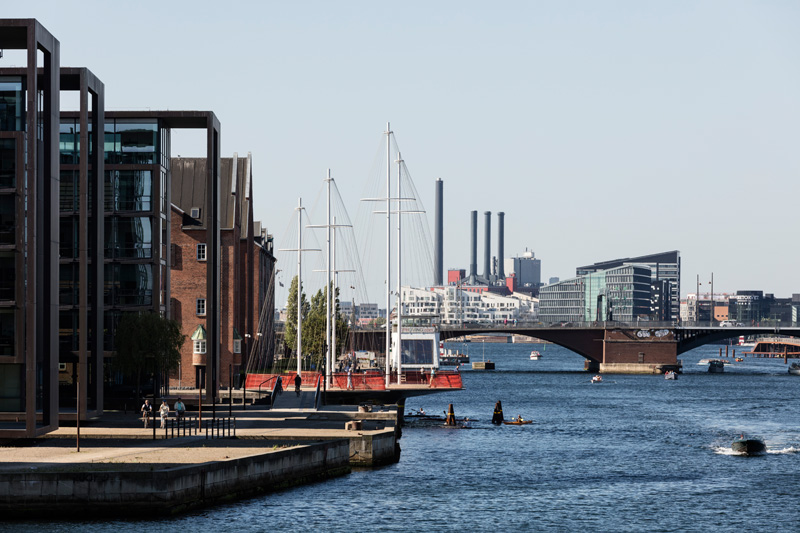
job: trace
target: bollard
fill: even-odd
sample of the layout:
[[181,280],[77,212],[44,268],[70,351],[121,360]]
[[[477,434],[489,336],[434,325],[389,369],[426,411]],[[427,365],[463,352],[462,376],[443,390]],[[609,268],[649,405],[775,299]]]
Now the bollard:
[[449,406],[448,412],[446,418],[445,425],[450,426],[455,426],[456,424],[453,405],[454,404],[450,403]]
[[397,421],[401,428],[404,424],[404,419],[405,399],[401,397],[397,402]]
[[496,403],[492,419],[492,424],[498,425],[502,424],[504,419],[501,401],[498,400]]

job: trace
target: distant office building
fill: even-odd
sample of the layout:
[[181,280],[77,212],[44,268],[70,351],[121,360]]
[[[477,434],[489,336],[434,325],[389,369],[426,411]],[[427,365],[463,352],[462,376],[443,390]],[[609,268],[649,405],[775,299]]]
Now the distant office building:
[[541,260],[535,258],[533,251],[526,250],[522,256],[504,259],[505,277],[515,276],[517,286],[522,287],[539,287],[541,284]]
[[678,250],[642,256],[605,261],[576,268],[576,275],[580,276],[629,264],[645,265],[649,267],[653,281],[668,281],[669,287],[662,289],[669,293],[668,314],[666,308],[662,308],[660,313],[666,321],[679,316],[680,312],[680,255]]
[[539,304],[539,319],[544,323],[611,321],[634,322],[638,319],[651,320],[651,272],[649,266],[627,264],[615,268],[592,272],[586,275],[545,286],[540,289]]
[[386,316],[384,310],[378,308],[378,304],[374,303],[367,303],[355,304],[350,301],[339,301],[339,314],[346,320],[351,321],[355,320],[355,325],[368,325],[377,318]]
[[550,277],[548,281],[548,284],[554,284],[559,282],[561,278],[557,277]]

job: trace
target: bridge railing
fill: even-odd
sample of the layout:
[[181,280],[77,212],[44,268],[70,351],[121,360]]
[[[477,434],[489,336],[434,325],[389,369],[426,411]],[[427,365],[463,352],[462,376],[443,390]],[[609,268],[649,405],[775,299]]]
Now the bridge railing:
[[616,321],[561,321],[557,322],[527,321],[509,321],[505,323],[471,322],[466,322],[455,324],[442,324],[439,329],[448,331],[467,330],[484,330],[488,332],[501,330],[506,331],[535,329],[569,328],[581,329],[590,328],[636,328],[651,329],[658,328],[691,327],[718,328],[722,329],[759,327],[764,328],[781,328],[800,327],[797,322],[787,321],[776,321],[772,320],[725,323],[718,321],[711,323],[707,321],[661,321],[639,320],[630,322]]

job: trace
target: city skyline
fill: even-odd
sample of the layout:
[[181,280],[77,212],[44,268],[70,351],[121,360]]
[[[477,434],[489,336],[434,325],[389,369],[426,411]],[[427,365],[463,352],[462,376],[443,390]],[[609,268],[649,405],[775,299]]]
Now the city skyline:
[[[542,279],[572,277],[578,265],[675,249],[682,253],[681,295],[695,292],[697,274],[705,291],[713,271],[715,292],[755,289],[784,298],[800,290],[792,273],[800,261],[800,251],[789,245],[798,175],[797,141],[800,38],[795,30],[800,6],[785,1],[735,5],[727,2],[644,4],[634,2],[551,4],[508,3],[490,7],[470,2],[426,4],[414,1],[397,10],[372,3],[247,4],[227,11],[205,2],[147,3],[134,12],[123,5],[88,1],[82,9],[48,1],[27,5],[4,2],[4,17],[36,18],[62,42],[62,66],[84,66],[101,74],[107,90],[106,109],[207,109],[216,112],[223,127],[222,155],[253,153],[255,195],[270,199],[255,206],[255,214],[279,240],[299,197],[315,197],[329,167],[353,214],[387,121],[392,123],[433,227],[434,179],[442,178],[445,190],[444,269],[469,267],[468,211],[506,212],[506,257],[520,255],[527,248],[542,260]],[[173,153],[190,157],[194,139],[176,134]],[[0,66],[12,66],[15,54],[5,53]]]

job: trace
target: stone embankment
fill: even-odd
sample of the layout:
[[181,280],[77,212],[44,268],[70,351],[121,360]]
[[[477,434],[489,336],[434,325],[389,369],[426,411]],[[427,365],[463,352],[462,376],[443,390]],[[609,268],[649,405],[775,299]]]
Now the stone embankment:
[[[157,428],[154,441],[152,429],[144,429],[139,418],[109,413],[102,421],[80,428],[80,452],[76,427],[62,428],[42,439],[24,443],[7,442],[0,449],[0,510],[5,518],[43,517],[42,512],[61,517],[166,515],[350,473],[351,466],[375,466],[397,461],[399,457],[395,410],[367,413],[344,407],[315,411],[236,411],[236,438],[207,439],[204,433],[169,439],[169,432]],[[345,430],[346,423],[356,429]]]

